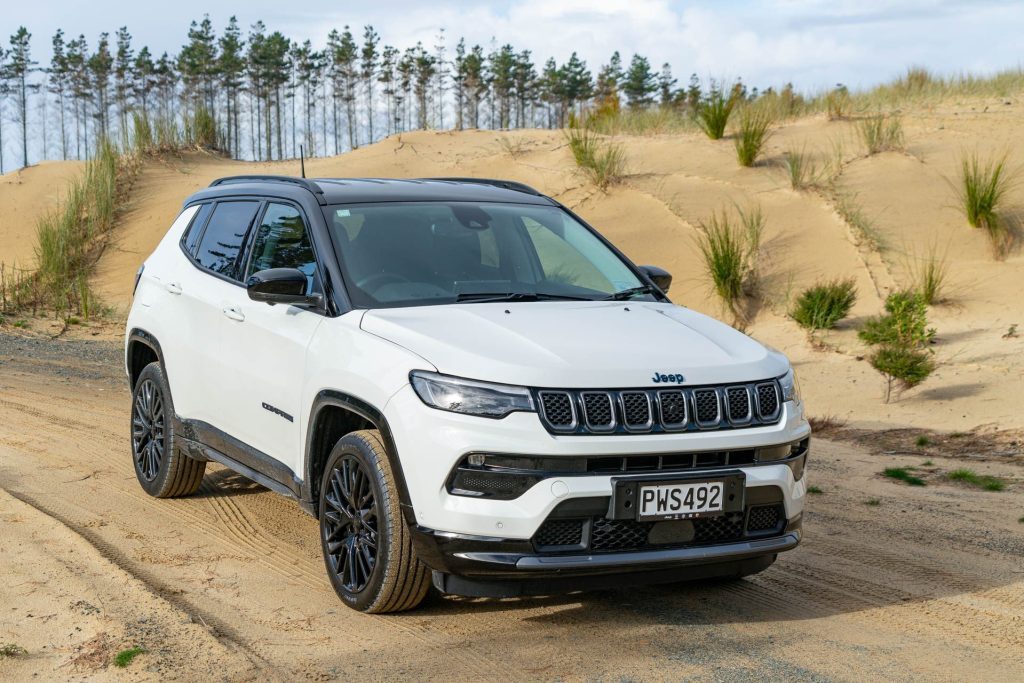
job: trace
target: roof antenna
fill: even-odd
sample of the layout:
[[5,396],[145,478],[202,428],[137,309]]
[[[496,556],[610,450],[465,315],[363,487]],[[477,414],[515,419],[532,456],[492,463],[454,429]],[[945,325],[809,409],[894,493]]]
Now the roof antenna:
[[304,162],[304,145],[300,145],[300,160],[301,176],[303,179],[306,178]]

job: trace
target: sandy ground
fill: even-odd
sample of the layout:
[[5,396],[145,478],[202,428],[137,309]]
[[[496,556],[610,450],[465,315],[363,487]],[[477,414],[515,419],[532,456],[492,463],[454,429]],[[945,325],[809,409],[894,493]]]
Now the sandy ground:
[[[808,477],[824,492],[811,498],[804,544],[763,574],[736,583],[683,585],[507,601],[439,598],[414,613],[383,617],[356,614],[337,602],[321,566],[315,522],[294,504],[226,470],[211,466],[200,491],[192,498],[160,501],[146,496],[135,480],[128,452],[128,394],[118,366],[119,349],[115,344],[0,337],[0,643],[17,643],[29,654],[0,661],[0,679],[43,678],[257,680],[331,679],[372,680],[465,678],[483,680],[743,680],[1010,680],[1024,678],[1024,524],[1024,470],[1019,456],[974,458],[971,467],[1009,480],[1005,492],[985,492],[944,483],[941,474],[959,465],[959,460],[929,455],[935,465],[922,470],[931,485],[916,489],[878,476],[887,465],[921,465],[924,455],[885,455],[847,441],[816,440]],[[147,651],[125,670],[110,665],[114,653],[134,645]]]

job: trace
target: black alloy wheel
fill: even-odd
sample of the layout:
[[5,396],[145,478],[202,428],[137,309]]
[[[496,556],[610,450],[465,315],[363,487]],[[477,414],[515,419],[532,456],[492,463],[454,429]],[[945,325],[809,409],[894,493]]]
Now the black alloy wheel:
[[358,594],[369,584],[378,558],[379,527],[380,513],[377,498],[374,493],[373,486],[362,465],[356,457],[346,454],[337,461],[330,472],[325,493],[325,509],[322,529],[325,552],[333,570],[346,590]]
[[133,406],[132,423],[132,440],[133,454],[139,474],[147,482],[153,482],[159,474],[165,451],[165,415],[163,394],[159,386],[152,379],[144,379],[139,386]]

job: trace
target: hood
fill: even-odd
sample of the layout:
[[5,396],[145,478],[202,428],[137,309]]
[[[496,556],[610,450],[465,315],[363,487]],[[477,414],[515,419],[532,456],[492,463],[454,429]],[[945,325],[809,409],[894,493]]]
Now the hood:
[[706,316],[672,304],[645,302],[519,302],[515,303],[477,303],[370,310],[362,317],[361,329],[411,350],[433,364],[441,373],[479,380],[535,387],[568,388],[634,388],[666,385],[653,379],[655,375],[680,376],[684,385],[727,383],[758,380],[782,375],[789,365],[784,357],[732,328]]

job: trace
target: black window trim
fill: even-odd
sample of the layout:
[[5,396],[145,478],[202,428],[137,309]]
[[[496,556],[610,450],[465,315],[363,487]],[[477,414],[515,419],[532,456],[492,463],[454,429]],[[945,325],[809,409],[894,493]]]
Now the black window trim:
[[[245,202],[258,204],[254,217],[250,222],[243,237],[243,241],[239,251],[239,255],[235,260],[237,269],[239,257],[245,255],[247,260],[249,244],[249,237],[252,231],[256,218],[261,216],[267,199],[259,197],[226,197],[208,201],[201,201],[189,205],[213,204],[210,213],[196,242],[196,250],[200,247],[209,223],[215,212],[217,205],[222,203]],[[195,255],[187,250],[185,240],[192,226],[184,232],[179,244],[182,251],[194,267],[206,274],[238,287],[245,288],[245,283],[231,278],[223,274],[215,272],[199,263]]]

